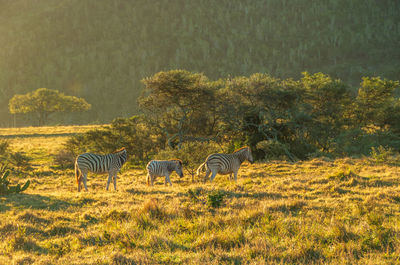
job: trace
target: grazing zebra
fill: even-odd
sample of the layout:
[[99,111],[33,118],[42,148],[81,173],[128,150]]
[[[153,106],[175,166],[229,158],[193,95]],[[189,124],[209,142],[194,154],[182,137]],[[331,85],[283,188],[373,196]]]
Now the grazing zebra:
[[172,187],[172,184],[170,180],[170,175],[174,170],[182,179],[183,175],[182,166],[182,161],[180,160],[174,159],[172,160],[152,160],[148,163],[146,167],[148,172],[146,179],[147,185],[153,185],[155,177],[160,176],[165,176],[165,184],[166,186],[168,182]]
[[88,171],[99,173],[108,173],[109,175],[106,187],[107,191],[112,178],[113,180],[114,188],[116,191],[116,182],[117,174],[120,170],[122,166],[127,160],[127,153],[125,147],[110,154],[102,155],[87,153],[82,154],[77,157],[75,163],[75,173],[76,179],[78,186],[78,193],[81,189],[82,181],[86,192],[87,190],[87,177]]
[[212,173],[210,180],[211,183],[217,174],[230,174],[230,179],[233,172],[235,181],[237,183],[237,175],[241,164],[246,160],[253,164],[253,159],[250,147],[245,146],[235,151],[231,154],[212,154],[208,156],[205,162],[201,164],[197,170],[197,175],[199,176],[204,167],[206,170],[206,174],[204,180],[205,181],[207,180],[209,175]]

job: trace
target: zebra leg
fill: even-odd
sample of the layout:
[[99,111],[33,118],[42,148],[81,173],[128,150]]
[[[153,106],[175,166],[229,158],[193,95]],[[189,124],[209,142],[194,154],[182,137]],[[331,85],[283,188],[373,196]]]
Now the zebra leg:
[[[83,179],[82,177],[83,181],[84,186],[86,193],[88,191],[87,186],[87,172],[83,174]],[[82,182],[82,181],[80,181],[80,186]]]
[[77,175],[76,179],[77,179],[78,192],[80,192],[81,188],[82,177],[82,173],[79,171],[79,173],[75,173],[80,175]]
[[146,177],[146,183],[148,187],[150,184],[150,176],[148,173]]
[[154,178],[156,177],[152,176],[149,172],[147,181],[148,185],[149,185],[153,186],[154,184]]
[[165,185],[167,185],[167,181],[170,185],[171,187],[172,185],[172,183],[171,183],[169,175],[166,175],[165,180]]
[[82,176],[81,175],[77,178],[78,192],[80,192],[81,188]]
[[113,177],[114,190],[116,191],[117,189],[116,181],[117,179],[117,172]]
[[217,173],[218,172],[212,172],[212,174],[210,178],[210,182],[212,182],[214,179]]
[[165,186],[167,186],[167,179],[169,175],[167,173],[165,176]]
[[107,192],[109,190],[109,186],[112,178],[112,174],[113,173],[109,172],[109,175],[106,187]]
[[203,180],[204,184],[208,179],[208,178],[211,173],[212,172],[208,169],[207,168],[206,174],[204,178],[204,182]]
[[234,179],[237,184],[237,179],[238,171],[235,171],[234,174]]

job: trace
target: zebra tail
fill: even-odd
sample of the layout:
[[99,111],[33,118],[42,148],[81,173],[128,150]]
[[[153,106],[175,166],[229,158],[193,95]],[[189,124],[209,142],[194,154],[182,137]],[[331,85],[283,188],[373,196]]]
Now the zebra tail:
[[205,166],[206,162],[205,162],[201,164],[197,170],[196,174],[197,172],[197,175],[198,177]]

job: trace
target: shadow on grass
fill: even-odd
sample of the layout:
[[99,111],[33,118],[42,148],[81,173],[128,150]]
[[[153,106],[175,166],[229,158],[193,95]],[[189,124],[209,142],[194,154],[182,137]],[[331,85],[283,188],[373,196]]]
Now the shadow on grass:
[[90,199],[83,199],[76,201],[70,202],[72,201],[62,200],[54,197],[38,195],[39,194],[11,194],[13,195],[0,196],[0,212],[4,212],[13,209],[43,209],[51,211],[57,211],[66,209],[70,207],[77,207],[82,206],[89,203],[92,203],[96,200]]
[[172,191],[168,191],[152,190],[148,191],[142,190],[131,188],[132,189],[127,189],[126,192],[133,194],[141,195],[156,194],[171,194],[174,192]]
[[252,193],[244,192],[225,191],[224,191],[227,196],[230,197],[240,198],[244,197],[249,198],[262,198],[279,199],[283,198],[282,194],[278,193],[259,192]]

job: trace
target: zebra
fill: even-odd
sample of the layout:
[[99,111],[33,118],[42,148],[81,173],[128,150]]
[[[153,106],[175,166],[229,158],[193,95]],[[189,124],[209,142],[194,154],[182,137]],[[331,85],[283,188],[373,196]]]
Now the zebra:
[[107,191],[112,178],[113,179],[114,189],[117,190],[116,185],[117,174],[127,159],[127,152],[125,148],[121,148],[113,153],[104,155],[89,153],[80,154],[75,161],[75,173],[76,179],[78,186],[78,192],[80,192],[82,183],[82,181],[84,185],[85,191],[88,191],[87,186],[87,177],[88,171],[99,173],[108,173],[109,175],[106,187]]
[[206,174],[204,178],[205,182],[208,178],[208,176],[212,173],[210,180],[211,183],[218,173],[223,175],[230,174],[230,180],[233,172],[235,181],[237,183],[237,175],[241,164],[246,160],[253,164],[253,159],[250,147],[246,146],[234,151],[232,154],[222,154],[218,153],[216,154],[212,154],[207,157],[205,162],[201,164],[197,170],[197,176],[199,176],[204,167],[206,170]]
[[170,160],[152,160],[147,164],[146,168],[148,173],[146,177],[146,181],[147,185],[153,185],[155,177],[160,176],[165,176],[165,184],[166,186],[168,182],[172,187],[172,184],[170,180],[170,175],[174,170],[182,179],[183,175],[182,166],[182,161],[177,159],[174,159]]

